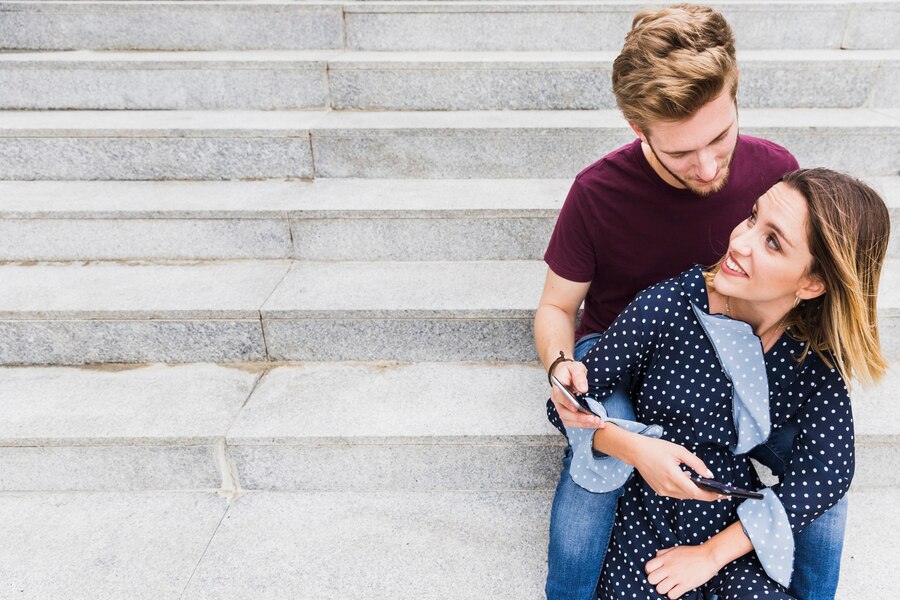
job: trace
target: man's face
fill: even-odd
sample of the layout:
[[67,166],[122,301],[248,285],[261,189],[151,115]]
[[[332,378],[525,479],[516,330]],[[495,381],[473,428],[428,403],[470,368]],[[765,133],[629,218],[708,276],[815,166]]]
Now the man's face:
[[679,121],[658,121],[653,123],[644,131],[634,128],[645,144],[645,155],[649,149],[648,160],[656,172],[671,186],[686,188],[699,196],[707,196],[722,189],[727,182],[730,164],[738,137],[737,107],[727,88],[722,94],[702,107],[690,118]]

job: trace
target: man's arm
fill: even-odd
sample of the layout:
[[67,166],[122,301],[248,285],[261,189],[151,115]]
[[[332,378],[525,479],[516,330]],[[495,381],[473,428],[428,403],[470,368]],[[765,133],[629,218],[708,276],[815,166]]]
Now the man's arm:
[[[590,282],[573,282],[558,276],[548,267],[544,288],[535,316],[534,326],[536,349],[546,372],[562,350],[567,358],[573,358],[575,323],[577,312],[588,292]],[[551,388],[551,400],[555,406],[565,427],[588,428],[603,428],[603,423],[598,417],[580,412],[555,388]],[[572,362],[560,362],[554,370],[554,374],[563,384],[571,385],[581,393],[587,392],[586,368],[580,363]]]

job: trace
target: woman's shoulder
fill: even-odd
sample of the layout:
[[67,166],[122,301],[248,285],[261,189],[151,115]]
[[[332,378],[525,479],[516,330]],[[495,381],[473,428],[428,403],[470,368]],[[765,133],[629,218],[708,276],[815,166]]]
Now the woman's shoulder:
[[708,307],[708,296],[702,267],[697,265],[680,274],[650,286],[636,295],[635,299],[646,307],[654,307],[662,305],[668,305],[676,302],[688,307],[692,304],[697,304],[706,311]]

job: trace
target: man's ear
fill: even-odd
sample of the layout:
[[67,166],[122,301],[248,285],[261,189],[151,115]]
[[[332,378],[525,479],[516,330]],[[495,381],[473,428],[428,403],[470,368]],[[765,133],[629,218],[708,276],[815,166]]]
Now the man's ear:
[[640,127],[633,123],[628,122],[630,126],[635,133],[641,140],[644,144],[649,144],[647,138],[647,137]]
[[797,297],[803,300],[809,300],[821,296],[827,291],[824,281],[817,275],[804,276],[801,282],[801,285],[797,292]]

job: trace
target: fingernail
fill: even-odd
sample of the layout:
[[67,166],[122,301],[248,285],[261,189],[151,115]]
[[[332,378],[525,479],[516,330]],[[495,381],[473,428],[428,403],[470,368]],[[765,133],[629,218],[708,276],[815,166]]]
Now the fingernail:
[[711,479],[712,477],[713,479],[713,474],[711,470],[707,470],[706,477]]

